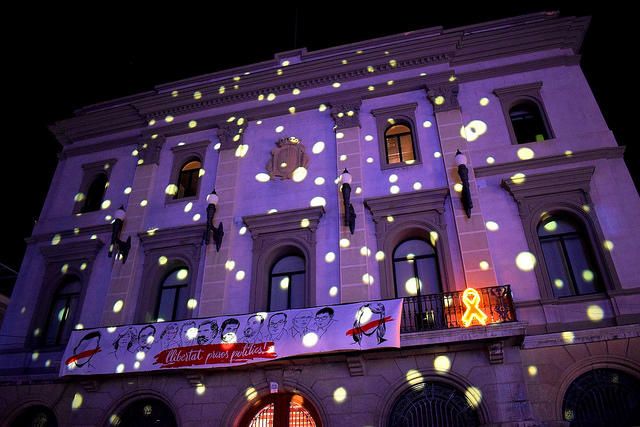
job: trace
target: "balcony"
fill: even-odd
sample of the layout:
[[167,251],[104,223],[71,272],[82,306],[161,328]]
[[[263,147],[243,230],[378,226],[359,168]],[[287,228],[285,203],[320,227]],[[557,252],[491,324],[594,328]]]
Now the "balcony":
[[[425,295],[404,298],[401,328],[402,334],[426,331],[461,328],[465,327],[462,320],[468,305],[479,308],[486,316],[485,325],[517,321],[511,292],[510,285],[503,285],[476,289],[480,297],[479,301],[470,304],[464,300],[463,291]],[[468,326],[481,324],[475,318]]]

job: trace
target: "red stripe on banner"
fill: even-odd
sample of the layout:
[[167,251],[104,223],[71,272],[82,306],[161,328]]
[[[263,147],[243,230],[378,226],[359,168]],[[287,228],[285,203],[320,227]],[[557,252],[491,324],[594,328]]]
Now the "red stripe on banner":
[[365,332],[366,332],[372,329],[375,329],[379,324],[389,322],[394,320],[391,316],[387,316],[383,319],[380,319],[369,322],[362,326],[358,328],[354,328],[347,331],[346,331],[345,335],[353,335],[357,330],[361,330]]
[[82,358],[89,357],[101,351],[100,347],[91,350],[87,350],[72,356],[65,361],[65,363],[67,366],[73,363]]

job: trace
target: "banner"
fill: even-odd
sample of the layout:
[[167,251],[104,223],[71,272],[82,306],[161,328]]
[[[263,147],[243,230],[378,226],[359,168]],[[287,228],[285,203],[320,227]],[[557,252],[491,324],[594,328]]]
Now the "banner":
[[104,328],[74,330],[64,353],[59,376],[106,374],[191,368],[228,367],[294,356],[335,351],[348,351],[400,346],[400,328],[402,299],[367,302],[234,316],[227,316]]

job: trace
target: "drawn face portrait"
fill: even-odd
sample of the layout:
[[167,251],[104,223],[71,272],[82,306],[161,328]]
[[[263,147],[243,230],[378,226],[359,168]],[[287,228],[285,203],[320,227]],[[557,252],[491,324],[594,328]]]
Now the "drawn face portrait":
[[169,324],[165,329],[163,333],[163,338],[167,341],[171,341],[175,339],[178,333],[178,326],[175,324]]
[[223,322],[222,327],[221,337],[221,341],[227,343],[235,343],[237,340],[237,331],[239,327],[239,322],[235,319],[228,319]]
[[268,328],[269,332],[272,337],[276,337],[280,335],[284,329],[286,322],[286,315],[282,313],[278,313],[270,317],[268,324]]
[[210,322],[206,322],[201,324],[198,328],[197,339],[198,346],[199,345],[203,345],[208,343],[210,339],[211,328],[210,327],[211,323]]
[[246,326],[244,330],[244,336],[247,338],[252,338],[256,336],[259,332],[262,326],[264,319],[261,315],[255,315],[248,318]]
[[295,328],[299,331],[301,331],[305,329],[308,325],[312,319],[312,314],[309,312],[301,312],[297,314],[293,320],[293,324]]
[[150,325],[142,328],[139,334],[138,339],[138,344],[140,348],[150,348],[153,343],[154,339],[154,335],[156,331],[154,326]]
[[216,321],[212,321],[210,325],[210,342],[214,342],[213,341],[217,336],[219,329],[218,325]]
[[73,354],[74,362],[77,367],[81,367],[89,363],[94,354],[100,351],[100,340],[101,336],[100,332],[96,331],[88,334],[83,337],[74,349]]
[[318,327],[322,329],[326,329],[329,325],[333,317],[333,313],[331,311],[331,313],[327,311],[321,311],[316,314],[315,318],[315,322]]

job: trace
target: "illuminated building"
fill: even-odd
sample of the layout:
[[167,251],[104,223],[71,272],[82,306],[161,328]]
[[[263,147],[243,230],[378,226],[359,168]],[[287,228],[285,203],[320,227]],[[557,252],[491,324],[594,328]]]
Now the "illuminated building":
[[[622,160],[622,152],[606,125],[579,66],[579,50],[589,19],[536,14],[451,30],[429,29],[316,52],[301,49],[277,54],[273,60],[156,87],[154,91],[80,109],[74,117],[51,126],[64,148],[42,214],[32,236],[0,334],[0,417],[13,426],[46,421],[57,425],[142,425],[159,419],[165,425],[244,425],[273,416],[295,418],[304,425],[402,425],[563,425],[597,419],[620,425],[638,413],[640,345],[639,199]],[[313,306],[314,318],[273,316],[269,337],[281,339],[281,323],[309,349],[309,354],[227,368],[137,372],[148,349],[164,340],[196,340],[206,332],[226,339],[242,329],[239,322],[206,323],[202,318],[236,315],[246,321],[245,338],[267,335],[258,313]],[[329,330],[342,303],[369,303],[403,296],[401,349],[358,350],[359,341],[373,333],[354,321],[352,351],[312,351],[319,341],[333,337]],[[89,331],[66,362],[67,367],[101,348],[125,359],[136,356],[132,364],[114,363],[110,375],[58,376],[72,328]],[[185,328],[165,326],[180,318]],[[91,335],[94,327],[114,335]],[[156,338],[155,327],[171,332]],[[592,401],[579,393],[588,388]],[[421,411],[430,405],[442,411]]]

